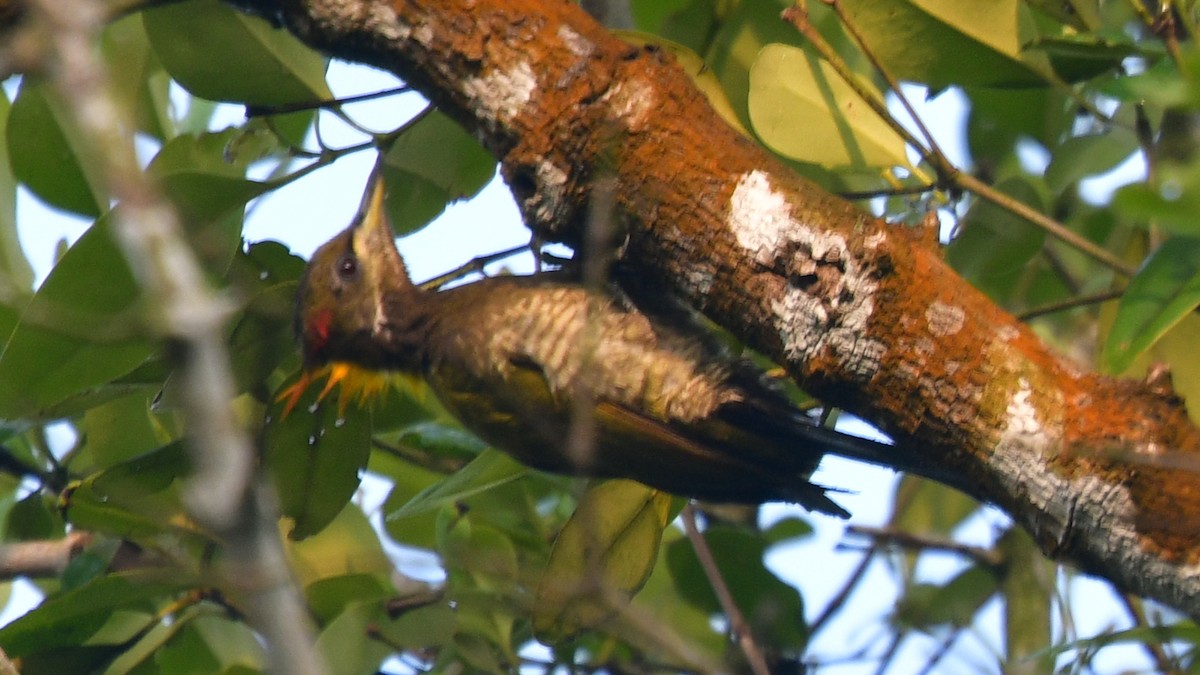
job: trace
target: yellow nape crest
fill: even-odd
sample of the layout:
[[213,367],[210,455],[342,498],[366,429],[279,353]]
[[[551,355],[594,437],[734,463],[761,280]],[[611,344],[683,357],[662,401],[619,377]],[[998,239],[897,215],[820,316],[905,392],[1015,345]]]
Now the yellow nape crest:
[[375,371],[347,362],[332,362],[315,369],[303,371],[297,381],[282,391],[275,399],[280,402],[286,402],[281,417],[286,418],[292,411],[309,388],[322,377],[327,376],[326,382],[317,397],[316,403],[322,402],[335,386],[340,385],[338,395],[338,405],[339,415],[344,414],[347,406],[351,400],[357,398],[358,405],[363,406],[371,404],[387,391],[391,383],[392,376],[382,371]]

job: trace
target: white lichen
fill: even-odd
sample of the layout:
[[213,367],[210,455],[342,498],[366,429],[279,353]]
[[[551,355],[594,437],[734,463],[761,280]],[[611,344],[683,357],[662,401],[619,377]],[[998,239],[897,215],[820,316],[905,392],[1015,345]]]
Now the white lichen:
[[[859,264],[850,254],[845,237],[807,226],[792,217],[790,202],[785,194],[774,189],[767,173],[754,169],[740,178],[731,196],[728,224],[738,243],[749,252],[754,261],[766,267],[776,267],[782,262],[805,274],[814,273],[820,264],[834,265],[840,273],[821,277],[827,285],[814,292],[799,285],[789,285],[779,298],[772,299],[771,304],[787,357],[793,360],[806,360],[825,350],[840,360],[843,368],[861,379],[869,379],[878,369],[886,348],[883,343],[869,336],[868,323],[873,311],[877,282],[861,272]],[[793,255],[793,260],[781,261],[781,255]]]
[[522,60],[504,69],[494,69],[478,77],[467,78],[462,85],[463,92],[474,101],[483,117],[499,121],[509,121],[516,117],[532,97],[537,87],[537,79],[528,61]]
[[929,332],[936,337],[947,337],[957,334],[962,328],[965,322],[965,310],[960,306],[946,304],[936,300],[928,308],[925,315]]
[[560,39],[573,54],[580,58],[586,58],[592,54],[595,49],[595,45],[568,25],[564,24],[558,28],[557,34]]
[[602,99],[609,107],[614,118],[621,120],[627,129],[636,130],[642,127],[653,115],[656,105],[656,99],[653,87],[644,81],[636,79],[617,81],[605,94]]

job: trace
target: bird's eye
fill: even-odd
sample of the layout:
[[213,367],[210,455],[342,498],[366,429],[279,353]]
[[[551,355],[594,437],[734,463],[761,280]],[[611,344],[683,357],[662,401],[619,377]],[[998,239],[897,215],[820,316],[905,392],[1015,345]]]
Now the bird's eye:
[[344,256],[338,261],[337,269],[339,276],[344,279],[348,279],[354,277],[358,271],[357,262],[352,256]]

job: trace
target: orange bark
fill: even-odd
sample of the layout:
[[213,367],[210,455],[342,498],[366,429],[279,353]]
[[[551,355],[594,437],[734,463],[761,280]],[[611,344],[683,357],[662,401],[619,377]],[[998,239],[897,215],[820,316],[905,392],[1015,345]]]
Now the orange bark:
[[795,175],[761,148],[725,125],[668,55],[614,38],[571,3],[540,0],[428,0],[383,4],[362,0],[252,0],[258,10],[282,11],[291,30],[317,48],[394,71],[479,135],[498,159],[530,227],[546,238],[580,243],[595,177],[611,175],[620,218],[628,236],[624,265],[674,291],[753,346],[779,360],[806,389],[894,433],[904,452],[921,453],[962,473],[973,494],[997,502],[1033,533],[1046,553],[1071,560],[1124,586],[1200,616],[1200,585],[1189,567],[1200,561],[1200,479],[1196,471],[1174,471],[1163,462],[1200,454],[1200,434],[1170,389],[1092,374],[1052,352],[1030,331],[949,270],[937,251]]

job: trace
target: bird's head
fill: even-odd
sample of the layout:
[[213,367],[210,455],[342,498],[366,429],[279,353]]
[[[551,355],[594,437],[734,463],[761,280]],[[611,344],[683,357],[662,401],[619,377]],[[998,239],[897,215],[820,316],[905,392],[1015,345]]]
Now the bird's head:
[[299,380],[279,397],[288,401],[286,408],[289,412],[312,382],[326,373],[330,376],[321,398],[337,383],[341,383],[344,395],[347,389],[364,397],[381,389],[386,356],[380,346],[379,333],[386,329],[385,294],[414,289],[395,245],[392,231],[383,210],[383,183],[376,179],[369,188],[358,216],[350,226],[315,251],[299,284],[294,327],[302,345],[304,371]]

